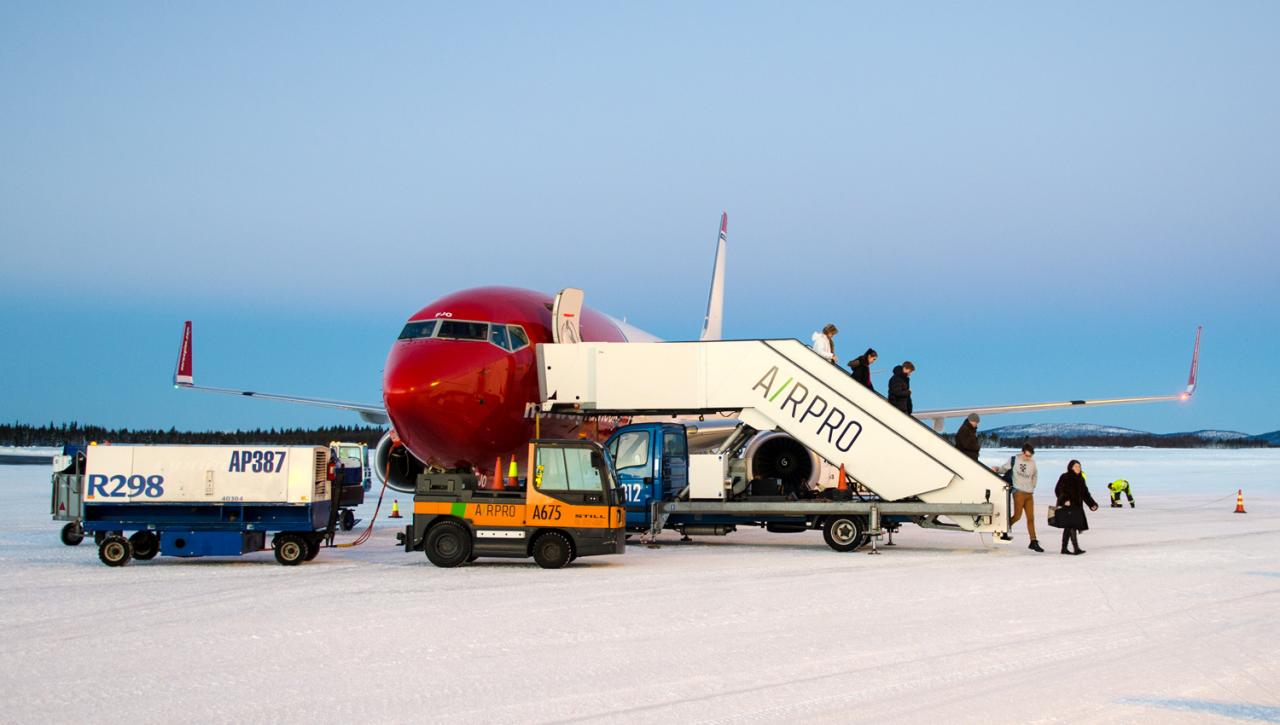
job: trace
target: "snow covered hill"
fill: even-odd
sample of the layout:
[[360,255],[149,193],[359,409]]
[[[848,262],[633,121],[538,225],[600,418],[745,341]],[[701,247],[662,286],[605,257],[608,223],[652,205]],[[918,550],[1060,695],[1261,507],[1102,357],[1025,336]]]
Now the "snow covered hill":
[[1017,445],[1024,441],[1034,441],[1042,445],[1077,445],[1187,447],[1210,447],[1224,445],[1242,447],[1280,445],[1280,432],[1258,436],[1236,431],[1208,430],[1160,434],[1119,427],[1094,424],[1042,423],[998,427],[981,431],[984,437],[1006,445]]

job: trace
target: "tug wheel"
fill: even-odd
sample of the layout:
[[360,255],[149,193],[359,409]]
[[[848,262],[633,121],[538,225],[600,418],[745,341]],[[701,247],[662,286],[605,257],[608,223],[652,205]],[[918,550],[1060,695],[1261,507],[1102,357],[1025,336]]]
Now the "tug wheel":
[[159,540],[156,534],[150,531],[138,531],[129,538],[129,542],[132,548],[133,558],[144,561],[153,559],[159,552]]
[[307,561],[311,561],[316,558],[323,542],[318,537],[312,537],[306,540],[307,548],[307,553],[304,560]]
[[538,565],[546,569],[556,569],[561,568],[570,562],[574,557],[571,543],[565,535],[557,531],[548,531],[540,535],[533,543],[533,558]]
[[865,528],[861,519],[853,516],[834,516],[826,519],[822,529],[825,542],[835,551],[844,552],[853,551],[862,545],[865,540]]
[[429,561],[439,567],[450,568],[462,565],[470,559],[472,552],[471,533],[460,523],[453,520],[444,520],[431,527],[426,536],[424,550]]
[[343,531],[351,531],[355,525],[355,517],[353,512],[349,509],[345,509],[341,512],[340,519],[340,526]]
[[115,567],[123,566],[129,562],[132,557],[132,548],[128,540],[116,533],[105,537],[99,547],[99,559],[108,566]]
[[77,522],[72,522],[67,524],[61,529],[60,536],[62,543],[68,546],[76,546],[83,542],[85,537],[84,533]]
[[296,534],[282,534],[275,540],[274,551],[276,560],[281,564],[287,566],[295,566],[305,561],[309,550],[307,542],[300,536]]

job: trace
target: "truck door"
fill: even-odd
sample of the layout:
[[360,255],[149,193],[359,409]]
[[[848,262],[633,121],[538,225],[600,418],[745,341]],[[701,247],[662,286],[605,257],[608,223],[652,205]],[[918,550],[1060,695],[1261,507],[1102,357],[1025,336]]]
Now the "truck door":
[[666,501],[673,500],[687,485],[687,444],[684,427],[677,425],[668,425],[663,427],[663,436],[661,462],[662,498]]
[[624,493],[628,527],[648,528],[648,508],[655,489],[654,469],[651,453],[651,431],[647,428],[624,431],[615,435],[609,443],[608,450],[613,461],[618,484]]

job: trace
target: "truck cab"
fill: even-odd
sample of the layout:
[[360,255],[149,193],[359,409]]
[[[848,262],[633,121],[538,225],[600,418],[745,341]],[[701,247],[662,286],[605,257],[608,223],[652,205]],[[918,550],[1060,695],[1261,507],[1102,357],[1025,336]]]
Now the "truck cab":
[[640,530],[649,528],[652,504],[675,499],[688,485],[688,449],[685,426],[674,423],[639,423],[620,428],[606,443],[605,447],[611,458],[619,486],[625,498],[626,520],[629,529]]

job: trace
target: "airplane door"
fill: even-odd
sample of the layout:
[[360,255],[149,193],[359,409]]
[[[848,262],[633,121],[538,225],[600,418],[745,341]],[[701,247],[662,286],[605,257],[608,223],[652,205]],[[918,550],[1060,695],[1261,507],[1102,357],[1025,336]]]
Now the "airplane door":
[[553,324],[552,329],[553,342],[571,344],[581,342],[580,326],[581,312],[584,296],[583,290],[575,288],[564,288],[556,295],[552,309]]

